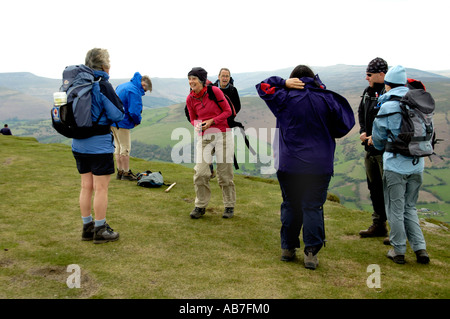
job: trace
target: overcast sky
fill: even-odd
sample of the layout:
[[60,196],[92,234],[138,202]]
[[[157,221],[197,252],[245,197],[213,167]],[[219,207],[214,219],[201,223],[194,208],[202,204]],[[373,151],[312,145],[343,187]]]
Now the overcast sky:
[[406,67],[428,70],[450,70],[450,47],[448,43],[449,15],[447,0],[269,0],[226,0],[218,1],[160,0],[82,0],[72,1],[50,0],[29,0],[15,1],[7,0],[0,3],[0,72],[30,72],[36,75],[53,78],[60,78],[66,65],[83,64],[87,50],[96,47],[106,48],[111,55],[111,78],[131,78],[135,71],[154,77],[169,77],[184,78],[193,66],[202,66],[208,71],[210,79],[215,77],[221,67],[229,67],[232,73],[275,70],[302,64],[313,66],[326,66],[338,64],[364,65],[377,56],[384,58],[390,66],[401,64]]

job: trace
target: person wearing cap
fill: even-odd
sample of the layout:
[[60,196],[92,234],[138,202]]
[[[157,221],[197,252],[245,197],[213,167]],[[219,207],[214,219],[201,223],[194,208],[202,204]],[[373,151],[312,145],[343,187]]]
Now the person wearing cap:
[[[418,220],[416,206],[424,168],[424,157],[419,158],[418,163],[414,164],[411,157],[393,153],[386,150],[383,155],[383,182],[384,194],[387,216],[390,228],[390,243],[393,248],[388,251],[387,257],[400,264],[405,264],[406,243],[407,239],[416,255],[417,262],[425,264],[430,260],[426,250],[426,243]],[[379,150],[383,150],[386,142],[390,139],[387,132],[391,132],[396,138],[400,132],[402,118],[399,101],[391,98],[396,97],[402,97],[408,92],[406,71],[403,66],[397,65],[389,70],[384,79],[386,93],[379,98],[380,109],[378,115],[373,124],[372,135],[368,142]]]
[[223,92],[217,86],[210,86],[211,93],[215,95],[220,107],[209,96],[207,85],[208,81],[207,76],[207,71],[200,67],[195,67],[188,74],[189,85],[191,90],[186,100],[186,104],[191,124],[195,127],[199,134],[196,147],[196,164],[194,168],[194,185],[196,194],[195,203],[195,207],[190,214],[190,218],[197,219],[204,215],[211,196],[209,181],[211,177],[210,165],[212,162],[211,150],[215,149],[215,154],[217,162],[217,173],[218,183],[222,191],[224,208],[223,218],[229,218],[233,217],[236,200],[235,186],[233,180],[234,174],[233,170],[234,148],[234,141],[233,134],[227,123],[227,119],[232,113],[230,106],[224,96]]
[[147,75],[143,76],[138,72],[135,72],[131,80],[125,83],[121,84],[116,88],[116,92],[120,99],[122,100],[125,112],[125,116],[123,120],[112,125],[112,131],[114,136],[115,146],[115,155],[117,166],[117,172],[116,179],[121,180],[129,180],[133,181],[137,180],[136,175],[130,170],[129,163],[131,148],[131,131],[129,131],[141,123],[143,106],[142,97],[147,91],[152,92],[152,83],[150,79]]
[[[362,237],[386,237],[388,232],[386,223],[387,219],[385,210],[383,190],[382,177],[383,172],[382,159],[383,151],[378,150],[367,143],[372,133],[372,126],[379,109],[377,106],[379,96],[383,95],[385,92],[384,78],[388,70],[388,63],[383,59],[378,57],[370,61],[366,69],[366,79],[370,85],[364,91],[358,109],[358,116],[360,128],[360,139],[365,149],[364,165],[365,165],[366,178],[373,210],[372,217],[372,225],[366,230],[361,230],[358,234]],[[384,243],[389,243],[387,238]]]

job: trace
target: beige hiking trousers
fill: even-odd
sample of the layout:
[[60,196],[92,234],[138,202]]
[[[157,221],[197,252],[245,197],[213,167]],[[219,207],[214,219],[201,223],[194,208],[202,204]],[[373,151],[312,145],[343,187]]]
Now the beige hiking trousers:
[[211,176],[210,165],[213,161],[213,155],[215,152],[217,167],[217,180],[222,192],[224,207],[234,207],[236,200],[235,186],[233,181],[234,173],[233,169],[234,161],[234,142],[233,131],[221,132],[206,134],[198,138],[196,149],[196,164],[194,168],[194,184],[196,195],[195,206],[201,208],[205,208],[209,203],[211,196],[210,182]]

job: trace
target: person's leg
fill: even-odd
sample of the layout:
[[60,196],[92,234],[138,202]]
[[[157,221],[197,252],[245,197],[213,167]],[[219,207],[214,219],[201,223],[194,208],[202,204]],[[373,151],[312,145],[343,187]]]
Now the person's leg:
[[403,175],[390,171],[385,171],[383,176],[385,197],[386,211],[388,220],[390,227],[390,242],[396,255],[404,255],[406,251],[406,241],[407,239],[405,230],[404,217],[405,202],[406,180]]
[[120,128],[116,130],[116,135],[118,140],[120,144],[118,154],[116,157],[118,167],[119,167],[122,172],[121,176],[121,180],[129,180],[133,181],[137,180],[136,176],[131,172],[129,163],[130,159],[131,145],[131,129]]
[[191,218],[197,219],[203,215],[211,197],[211,193],[209,181],[211,177],[210,167],[209,166],[212,159],[211,154],[211,150],[213,146],[210,140],[204,136],[198,139],[196,147],[196,164],[194,168],[194,174],[193,179],[196,196],[195,201],[195,206],[194,210],[190,214]]
[[282,250],[288,250],[292,251],[300,247],[300,241],[299,237],[303,222],[302,206],[301,204],[303,188],[299,186],[300,179],[295,176],[284,172],[278,171],[277,176],[279,182],[283,200],[280,209],[280,215],[281,227],[280,232],[281,246]]
[[366,230],[360,231],[361,237],[370,237],[387,236],[386,217],[382,178],[383,171],[381,155],[371,156],[366,152],[364,164],[365,163],[366,176],[371,202],[374,210],[372,216],[373,224]]
[[92,204],[92,197],[94,189],[94,186],[93,177],[92,173],[83,173],[85,174],[81,174],[81,187],[79,199],[80,208],[82,217],[87,217],[91,216]]
[[93,183],[93,177],[92,173],[81,174],[81,188],[80,192],[79,201],[80,209],[83,223],[82,238],[83,241],[91,241],[94,236],[94,223],[91,212],[92,210]]
[[217,162],[217,173],[218,183],[222,191],[224,208],[225,208],[223,216],[225,218],[229,218],[233,217],[236,198],[235,185],[233,181],[234,173],[233,168],[234,160],[234,140],[232,132],[228,132],[226,133],[218,134],[218,139],[215,145]]
[[97,176],[93,175],[94,185],[94,197],[93,204],[95,216],[95,221],[106,220],[106,213],[108,205],[108,188],[110,180],[111,175],[105,175]]
[[422,184],[422,174],[414,174],[409,176],[408,176],[406,188],[405,199],[405,208],[404,221],[406,234],[409,242],[413,251],[426,250],[426,243],[420,225],[418,217],[416,208],[416,204],[418,197],[420,187]]
[[119,239],[119,234],[112,229],[106,222],[106,215],[108,204],[108,189],[112,173],[114,172],[114,163],[113,154],[99,154],[94,157],[92,167],[94,196],[93,205],[95,217],[94,240],[94,244],[104,243]]
[[328,188],[331,177],[331,175],[306,175],[305,180],[306,186],[302,201],[303,223],[303,238],[305,245],[305,252],[309,251],[316,255],[323,245],[325,238],[324,211],[323,207],[326,201]]

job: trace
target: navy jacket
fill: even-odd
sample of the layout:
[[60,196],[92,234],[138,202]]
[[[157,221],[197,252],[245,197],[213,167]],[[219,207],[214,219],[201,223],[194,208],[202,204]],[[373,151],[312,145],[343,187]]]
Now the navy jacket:
[[277,130],[274,141],[275,168],[280,171],[297,174],[333,174],[333,167],[335,147],[335,138],[343,137],[352,129],[355,124],[354,114],[347,100],[337,93],[327,90],[316,74],[316,78],[304,78],[300,79],[306,84],[304,90],[289,89],[285,88],[285,80],[279,77],[271,77],[256,85],[258,93],[268,106],[277,119],[276,124]]

